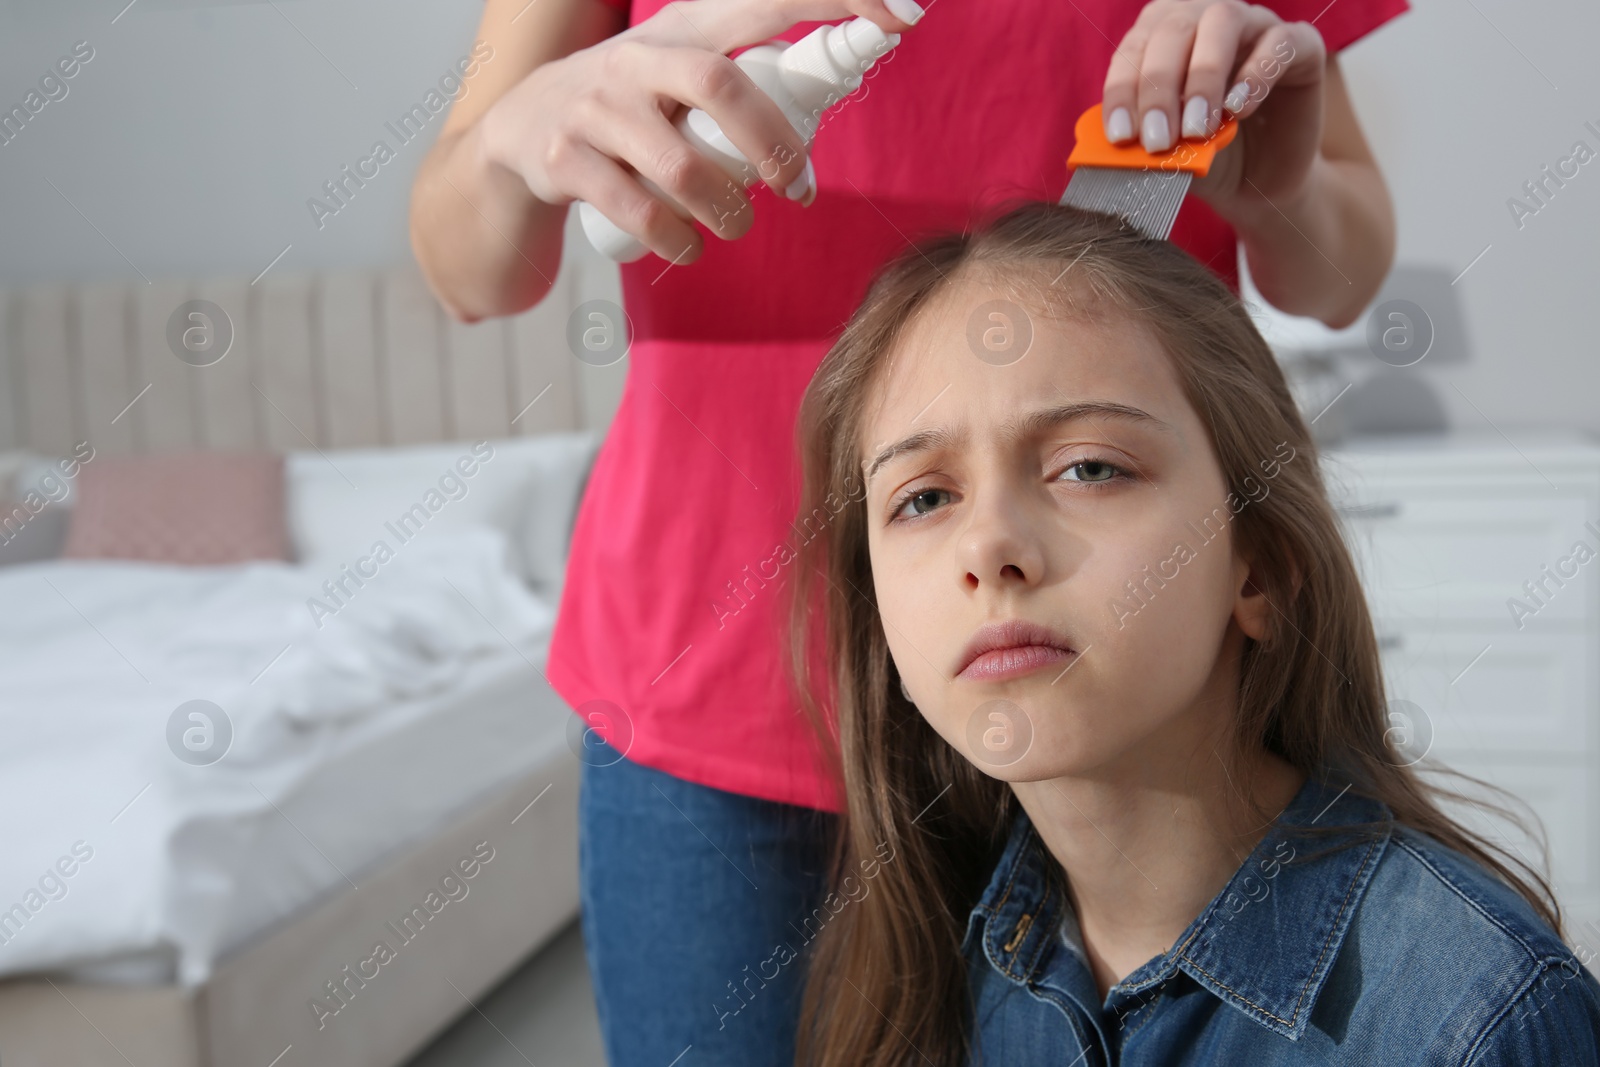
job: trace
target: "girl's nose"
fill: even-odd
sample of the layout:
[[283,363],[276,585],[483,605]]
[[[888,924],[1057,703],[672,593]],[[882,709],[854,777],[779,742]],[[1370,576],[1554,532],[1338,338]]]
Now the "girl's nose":
[[965,570],[964,580],[973,591],[988,585],[998,589],[1013,585],[1035,585],[1044,578],[1045,557],[1041,541],[1028,521],[1022,504],[1018,501],[1001,499],[999,494],[976,494],[973,512],[960,542],[958,565]]

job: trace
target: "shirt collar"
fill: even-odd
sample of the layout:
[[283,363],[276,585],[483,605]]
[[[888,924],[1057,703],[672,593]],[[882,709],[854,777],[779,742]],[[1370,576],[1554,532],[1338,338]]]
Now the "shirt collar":
[[[1138,968],[1113,987],[1106,1003],[1140,995],[1182,970],[1208,991],[1270,1030],[1295,1040],[1305,1032],[1312,1010],[1390,836],[1391,813],[1381,802],[1352,792],[1347,785],[1311,777],[1234,875],[1168,951]],[[1046,877],[1050,857],[1026,813],[1019,808],[991,879],[969,917],[963,951],[968,950],[981,923],[984,955],[997,971],[1019,984],[1048,979],[1049,948],[1067,952],[1058,935],[1067,903]]]

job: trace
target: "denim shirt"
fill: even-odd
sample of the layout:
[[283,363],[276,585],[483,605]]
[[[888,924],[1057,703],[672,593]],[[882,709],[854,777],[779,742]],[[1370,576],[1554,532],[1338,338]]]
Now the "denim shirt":
[[[1101,1001],[1070,906],[1044,879],[1049,856],[1025,812],[1019,811],[1000,860],[969,920],[963,945],[973,1009],[968,1063],[1002,1067],[1101,1067],[1304,1064],[1600,1067],[1600,984],[1522,898],[1475,862],[1416,831],[1392,823],[1387,806],[1312,777],[1229,882],[1168,950],[1126,976]],[[1338,835],[1309,837],[1294,827],[1341,827]],[[1376,830],[1350,826],[1368,820],[1384,824]]]

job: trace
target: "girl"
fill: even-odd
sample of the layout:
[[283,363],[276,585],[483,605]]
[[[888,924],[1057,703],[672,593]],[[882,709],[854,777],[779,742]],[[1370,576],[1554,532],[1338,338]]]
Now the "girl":
[[1364,594],[1320,479],[1316,450],[1271,352],[1234,294],[1184,252],[1100,216],[1040,202],[1014,207],[990,225],[926,241],[885,267],[810,384],[801,407],[802,521],[812,532],[795,566],[791,667],[814,724],[827,698],[845,801],[833,894],[806,927],[814,958],[805,993],[798,1062],[811,1067],[917,1064],[1600,1064],[1600,986],[1559,938],[1560,916],[1546,882],[1446,816],[1429,786],[1386,744],[1382,674]]

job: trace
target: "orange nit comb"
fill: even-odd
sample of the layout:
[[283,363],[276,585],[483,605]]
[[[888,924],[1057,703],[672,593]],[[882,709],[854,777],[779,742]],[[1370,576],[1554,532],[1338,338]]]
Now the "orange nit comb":
[[1212,137],[1205,141],[1180,141],[1171,149],[1157,155],[1144,150],[1137,140],[1124,145],[1114,145],[1105,137],[1101,103],[1097,103],[1081,115],[1075,125],[1076,143],[1067,161],[1068,170],[1083,166],[1137,170],[1156,169],[1169,171],[1180,170],[1200,176],[1206,175],[1217,152],[1232,142],[1237,131],[1237,120],[1231,117],[1224,120]]
[[1115,146],[1105,137],[1101,103],[1097,103],[1081,115],[1074,126],[1077,141],[1066,163],[1072,176],[1060,203],[1120,216],[1152,239],[1167,239],[1193,175],[1206,176],[1217,153],[1234,140],[1238,122],[1230,116],[1207,141],[1180,141],[1170,150],[1157,154],[1146,152],[1137,141]]

